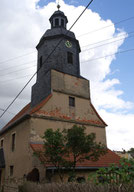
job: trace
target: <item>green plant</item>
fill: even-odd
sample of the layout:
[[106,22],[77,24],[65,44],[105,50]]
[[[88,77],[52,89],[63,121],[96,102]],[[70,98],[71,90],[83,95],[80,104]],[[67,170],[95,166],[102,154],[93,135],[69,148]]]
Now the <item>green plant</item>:
[[88,134],[86,134],[85,130],[87,129],[83,126],[79,126],[75,125],[70,129],[66,129],[65,131],[66,135],[66,147],[69,152],[70,155],[71,153],[72,159],[71,157],[71,162],[73,170],[74,173],[75,171],[75,170],[77,162],[83,162],[85,159],[94,161],[98,160],[98,158],[102,155],[104,155],[107,151],[105,146],[100,143],[96,143],[95,139],[96,137],[94,133]]
[[79,126],[75,125],[72,128],[61,131],[58,128],[57,130],[49,129],[46,130],[43,137],[44,141],[44,150],[43,152],[37,151],[39,152],[35,154],[38,156],[43,155],[44,157],[43,163],[47,164],[51,164],[56,168],[61,181],[63,181],[63,179],[64,171],[67,170],[71,171],[71,173],[75,179],[75,170],[77,162],[83,162],[85,159],[94,161],[99,159],[98,158],[102,155],[104,155],[107,151],[105,146],[100,143],[96,143],[95,139],[95,135],[94,133],[88,134],[86,134],[85,130],[87,129],[83,126]]
[[[110,164],[112,165],[106,168],[101,168],[96,172],[92,178],[96,184],[100,184],[98,183],[105,184],[110,184],[110,183],[118,185],[129,185],[134,183],[134,160],[132,159],[129,160],[127,159],[122,158],[120,161],[120,162],[119,166],[118,166],[114,164]],[[91,177],[88,179],[91,180]]]

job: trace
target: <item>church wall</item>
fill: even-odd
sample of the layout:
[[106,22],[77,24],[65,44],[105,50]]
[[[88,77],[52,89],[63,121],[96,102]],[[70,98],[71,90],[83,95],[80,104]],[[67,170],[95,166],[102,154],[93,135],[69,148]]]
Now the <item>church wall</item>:
[[[57,92],[54,92],[53,91],[52,96],[44,106],[34,114],[43,115],[49,117],[61,118],[65,120],[75,120],[77,123],[77,121],[81,123],[88,123],[102,127],[104,127],[106,126],[96,113],[91,104],[90,100],[88,99],[82,98],[75,96]],[[69,97],[73,97],[75,100],[75,106],[70,106],[69,103]]]
[[[30,132],[30,121],[28,120],[26,120],[21,123],[10,129],[0,137],[4,139],[4,147],[5,165],[6,163],[5,172],[5,180],[10,179],[18,182],[20,180],[32,170],[34,166],[39,166],[39,164],[37,159],[38,158],[33,158],[33,152],[29,144]],[[14,134],[15,132],[15,147],[13,152],[12,150],[12,134]],[[13,172],[11,176],[11,173],[10,166],[13,166]]]
[[51,87],[53,91],[57,91],[63,93],[69,94],[81,97],[89,99],[90,98],[90,94],[89,89],[90,91],[89,82],[89,81],[83,78],[78,78],[74,76],[73,76],[63,73],[53,70],[51,70]]
[[[87,99],[80,97],[70,95],[55,91],[53,91],[52,96],[45,105],[36,112],[33,116],[34,118],[31,119],[31,137],[34,142],[35,140],[39,141],[43,139],[39,138],[43,135],[45,130],[49,128],[58,129],[56,128],[62,129],[66,129],[71,128],[74,124],[83,125],[87,128],[86,130],[88,134],[94,132],[96,135],[96,140],[105,144],[106,144],[106,139],[105,126],[106,126],[102,120],[99,117],[94,110],[89,99]],[[70,106],[69,105],[69,96],[74,97],[75,101],[75,105],[74,107]],[[72,91],[73,93],[73,88]]]
[[[39,118],[33,118],[31,119],[32,123],[31,121],[32,128],[32,132],[34,132],[34,137],[31,133],[31,139],[29,139],[33,142],[35,142],[39,141],[37,142],[43,141],[41,137],[43,136],[45,131],[47,130],[45,129],[51,128],[55,130],[58,129],[62,130],[64,129],[68,129],[70,128],[75,124],[77,123],[63,121],[57,120],[42,119],[44,118],[42,117]],[[103,128],[98,127],[94,126],[86,125],[83,124],[86,128],[86,130],[87,134],[94,133],[96,134],[96,140],[97,142],[101,142],[105,144],[106,144],[106,142],[105,129]],[[81,125],[81,124],[77,124],[77,125]]]

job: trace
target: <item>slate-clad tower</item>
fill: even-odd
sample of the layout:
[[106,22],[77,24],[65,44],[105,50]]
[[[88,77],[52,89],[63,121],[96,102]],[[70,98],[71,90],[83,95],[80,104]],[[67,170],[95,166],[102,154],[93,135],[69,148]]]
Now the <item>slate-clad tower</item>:
[[58,71],[78,77],[80,77],[80,69],[79,58],[80,48],[78,40],[75,37],[74,33],[66,29],[66,26],[68,22],[67,18],[64,14],[64,13],[59,10],[55,11],[53,15],[51,16],[49,20],[51,24],[51,29],[47,30],[40,40],[39,43],[36,48],[37,48],[38,52],[38,59],[37,70],[38,68],[37,79],[36,84],[33,86],[32,91],[32,107],[39,103],[42,100],[50,94],[51,90],[51,77],[50,73],[51,69],[54,69]]

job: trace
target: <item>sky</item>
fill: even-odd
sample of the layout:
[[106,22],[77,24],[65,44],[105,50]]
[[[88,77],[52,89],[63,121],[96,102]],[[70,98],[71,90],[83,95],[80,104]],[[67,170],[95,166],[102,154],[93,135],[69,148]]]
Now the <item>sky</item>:
[[[81,49],[80,59],[81,75],[90,80],[91,98],[92,102],[100,115],[108,125],[106,128],[107,142],[108,147],[113,150],[127,150],[134,146],[134,141],[133,137],[134,133],[134,98],[133,89],[134,79],[133,74],[134,68],[133,64],[134,54],[134,12],[133,14],[134,0],[129,0],[125,1],[119,0],[114,0],[110,1],[106,0],[94,0],[90,6],[72,29],[80,43]],[[50,26],[49,19],[50,17],[56,9],[57,1],[39,0],[22,0],[24,1],[14,0],[10,1],[6,0],[1,0],[0,13],[0,37],[1,41],[0,46],[0,116],[3,112],[16,96],[36,71],[37,57],[36,45],[37,45],[41,37]],[[0,120],[0,129],[18,112],[28,103],[30,102],[31,92],[31,87],[35,82],[35,77],[18,98],[3,116]],[[89,2],[86,0],[82,1],[78,0],[59,0],[61,12],[62,10],[69,19],[68,30]]]

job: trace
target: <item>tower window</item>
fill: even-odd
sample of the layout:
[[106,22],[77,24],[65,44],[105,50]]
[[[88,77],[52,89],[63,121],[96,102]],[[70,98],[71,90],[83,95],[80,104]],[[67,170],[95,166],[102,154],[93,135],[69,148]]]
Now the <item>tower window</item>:
[[55,19],[55,26],[59,26],[59,19]]
[[41,68],[43,63],[42,60],[42,55],[39,60],[40,68]]
[[16,134],[14,132],[12,135],[12,144],[11,148],[12,146],[12,151],[16,150],[15,149],[15,140]]
[[14,166],[10,166],[10,176],[13,176],[14,168]]
[[68,63],[73,64],[73,53],[69,52],[67,52],[67,61]]
[[61,26],[64,27],[64,21],[65,20],[61,19]]
[[75,107],[75,98],[73,97],[69,97],[69,106]]

